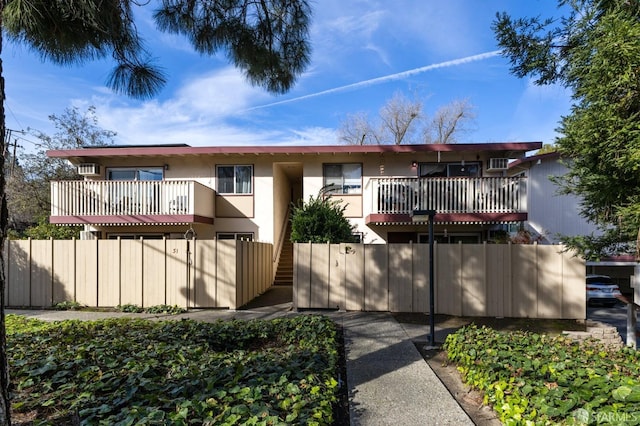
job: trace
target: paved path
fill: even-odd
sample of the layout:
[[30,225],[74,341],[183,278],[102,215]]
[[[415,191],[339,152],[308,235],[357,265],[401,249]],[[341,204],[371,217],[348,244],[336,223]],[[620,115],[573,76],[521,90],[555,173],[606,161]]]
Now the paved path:
[[345,313],[341,315],[345,332],[347,360],[347,378],[349,389],[351,425],[473,425],[473,423],[421,356],[404,328],[388,313],[359,313]]

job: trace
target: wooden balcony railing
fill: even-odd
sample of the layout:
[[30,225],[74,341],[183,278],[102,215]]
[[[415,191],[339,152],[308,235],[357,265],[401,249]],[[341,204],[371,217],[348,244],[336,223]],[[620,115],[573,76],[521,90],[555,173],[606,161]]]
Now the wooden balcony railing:
[[[134,215],[146,216],[159,215],[186,215],[201,214],[205,216],[213,217],[213,203],[214,195],[212,190],[194,181],[52,181],[51,186],[51,216],[111,216]],[[196,206],[196,197],[208,198],[210,202],[200,203],[204,206],[204,211],[199,212]]]
[[526,213],[526,178],[520,177],[457,177],[453,178],[372,178],[370,182],[373,204],[371,213],[388,214],[410,214],[415,210],[434,210],[439,213]]

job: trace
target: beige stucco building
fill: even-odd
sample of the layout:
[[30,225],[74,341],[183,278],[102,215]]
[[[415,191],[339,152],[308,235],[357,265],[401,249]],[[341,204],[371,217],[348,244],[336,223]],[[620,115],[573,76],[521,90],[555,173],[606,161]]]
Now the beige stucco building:
[[199,239],[238,238],[273,243],[276,249],[282,245],[286,232],[291,204],[317,196],[323,187],[332,185],[327,193],[344,203],[347,215],[362,242],[369,243],[420,242],[426,239],[426,222],[416,222],[412,216],[415,210],[435,210],[434,235],[440,242],[480,242],[492,239],[492,233],[508,224],[519,224],[527,219],[527,177],[508,177],[506,171],[509,160],[523,158],[526,152],[541,148],[541,142],[514,143],[348,146],[283,146],[217,147],[163,146],[107,147],[48,151],[49,157],[64,158],[75,164],[85,180],[52,182],[52,199],[51,222],[59,225],[82,224],[85,228],[82,238],[183,238],[195,234]]

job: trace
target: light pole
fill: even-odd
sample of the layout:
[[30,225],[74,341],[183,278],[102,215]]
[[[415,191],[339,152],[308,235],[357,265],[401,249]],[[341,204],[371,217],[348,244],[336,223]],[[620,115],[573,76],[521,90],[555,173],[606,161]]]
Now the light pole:
[[435,210],[413,210],[412,222],[423,222],[428,217],[429,251],[429,314],[430,328],[429,341],[428,345],[425,349],[433,349],[437,348],[435,342],[435,325],[434,278],[434,256],[433,252],[434,246],[434,236],[433,227],[434,217],[436,213]]

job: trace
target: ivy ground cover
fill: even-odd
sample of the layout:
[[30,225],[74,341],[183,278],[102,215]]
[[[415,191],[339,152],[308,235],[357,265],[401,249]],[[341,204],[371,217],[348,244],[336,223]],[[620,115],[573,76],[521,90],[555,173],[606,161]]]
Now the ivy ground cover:
[[466,383],[484,394],[484,402],[494,408],[503,423],[508,425],[611,424],[640,425],[640,357],[638,352],[627,348],[620,350],[608,349],[597,341],[576,342],[561,334],[555,336],[525,332],[499,332],[487,327],[471,325],[463,328],[448,336],[444,346],[448,359],[456,365]]
[[95,321],[66,321],[49,323],[8,314],[7,319],[7,341],[12,391],[12,412],[15,419],[33,420],[34,424],[152,424],[156,425],[217,424],[225,425],[240,424],[272,425],[281,424],[308,424],[327,425],[333,423],[333,406],[339,393],[339,335],[336,325],[326,317],[305,315],[273,320],[198,322],[189,320],[160,322],[136,319],[115,319]]

